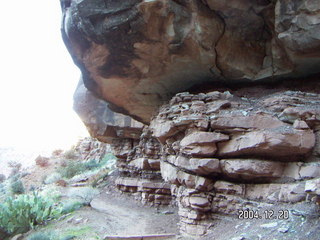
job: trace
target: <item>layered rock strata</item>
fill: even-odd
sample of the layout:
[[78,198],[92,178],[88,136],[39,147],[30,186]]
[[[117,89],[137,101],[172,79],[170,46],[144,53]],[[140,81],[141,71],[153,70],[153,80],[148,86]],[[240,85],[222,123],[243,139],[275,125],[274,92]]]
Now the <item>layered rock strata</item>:
[[297,91],[287,91],[270,94],[266,93],[242,95],[232,94],[228,91],[222,92],[215,91],[210,93],[191,94],[187,92],[177,94],[169,103],[161,107],[158,114],[152,121],[150,127],[163,146],[161,169],[162,176],[165,180],[173,185],[172,192],[177,198],[181,220],[180,225],[182,232],[193,235],[200,235],[205,234],[213,223],[212,217],[214,213],[227,214],[236,214],[241,209],[258,209],[261,202],[286,202],[293,203],[310,199],[316,202],[319,192],[320,164],[319,146],[320,108],[320,95],[315,93],[309,93]]
[[90,137],[86,137],[86,138],[79,140],[75,147],[74,146],[74,151],[84,160],[91,160],[93,159],[98,160],[102,160],[105,156],[106,154],[111,152],[110,144],[105,143],[101,142],[96,139]]
[[[117,159],[117,165],[120,177],[116,180],[116,184],[119,189],[124,192],[129,192],[135,195],[137,199],[145,203],[168,205],[171,201],[170,184],[164,183],[161,177],[160,168],[160,145],[157,139],[151,136],[151,132],[141,123],[134,120],[130,117],[112,111],[107,103],[97,98],[89,91],[85,87],[82,80],[80,80],[74,95],[74,108],[86,126],[92,136],[103,142],[110,144],[112,150]],[[88,141],[84,141],[75,148],[84,158],[103,157],[106,150],[106,145],[88,138]]]
[[[320,73],[320,4],[318,0],[232,0],[228,1],[208,0],[155,0],[151,1],[135,0],[124,1],[104,0],[61,0],[63,14],[62,31],[64,41],[74,61],[81,68],[82,77],[75,95],[75,108],[92,135],[101,141],[111,143],[119,160],[118,165],[121,177],[117,182],[120,189],[134,193],[145,202],[160,204],[169,202],[169,184],[163,184],[159,174],[171,185],[171,191],[178,203],[182,232],[197,235],[203,235],[212,224],[212,213],[235,214],[238,209],[259,207],[259,202],[296,202],[308,199],[319,202],[319,158],[320,154],[319,113],[319,95],[315,93],[294,91],[272,91],[252,87],[252,81],[260,81],[272,85],[278,80],[309,76]],[[246,95],[239,92],[179,93],[191,87],[198,89],[207,84],[213,89],[219,85],[232,86],[245,82],[251,89]],[[159,109],[159,114],[150,122],[151,118]],[[152,125],[149,129],[139,122]],[[159,107],[170,100],[169,104]],[[140,121],[136,122],[128,116]]]
[[285,0],[272,1],[268,0],[233,0],[229,1],[211,0],[195,0],[185,1],[163,0],[146,1],[140,0],[121,1],[107,0],[85,0],[79,1],[61,0],[63,14],[62,35],[68,49],[76,64],[80,67],[86,87],[102,99],[112,103],[117,110],[132,116],[144,123],[148,123],[152,115],[163,102],[170,99],[174,94],[205,82],[223,82],[236,83],[251,80],[277,79],[287,77],[295,77],[319,72],[320,60],[320,19],[319,14],[320,4],[318,0],[289,1]]
[[160,170],[160,156],[161,158],[160,143],[155,138],[151,136],[151,133],[147,126],[145,127],[140,139],[135,141],[128,141],[128,139],[118,139],[113,143],[114,153],[118,159],[117,166],[121,176],[116,180],[116,184],[119,189],[124,192],[129,192],[134,194],[136,198],[144,203],[149,203],[157,205],[166,205],[170,204],[172,199],[171,194],[171,185],[163,182]]

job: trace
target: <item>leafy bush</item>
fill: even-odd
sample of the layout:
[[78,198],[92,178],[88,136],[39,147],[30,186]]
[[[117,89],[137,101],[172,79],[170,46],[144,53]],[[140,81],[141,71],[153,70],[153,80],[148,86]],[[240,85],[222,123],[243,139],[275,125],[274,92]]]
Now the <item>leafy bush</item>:
[[24,186],[19,175],[18,174],[14,176],[13,176],[10,181],[10,189],[13,195],[14,194],[22,194],[26,191],[25,190]]
[[0,204],[0,229],[8,235],[13,235],[26,232],[32,228],[36,225],[43,224],[52,219],[60,215],[61,211],[60,207],[54,205],[54,201],[52,199],[44,197],[34,191],[33,194],[25,194],[17,196],[16,198],[10,197],[2,204]]

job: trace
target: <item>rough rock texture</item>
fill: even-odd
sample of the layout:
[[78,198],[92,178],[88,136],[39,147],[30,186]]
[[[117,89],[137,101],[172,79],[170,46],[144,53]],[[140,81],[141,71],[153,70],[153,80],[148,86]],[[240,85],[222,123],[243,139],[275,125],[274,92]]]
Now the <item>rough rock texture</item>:
[[[118,1],[112,0],[61,0],[63,13],[62,36],[69,51],[83,75],[74,97],[76,110],[93,136],[104,142],[111,143],[118,162],[120,177],[116,183],[120,190],[132,193],[143,202],[155,204],[169,204],[174,196],[179,207],[181,233],[197,236],[205,234],[214,222],[213,214],[236,214],[239,209],[258,209],[264,202],[277,203],[281,202],[292,203],[308,200],[320,204],[320,100],[318,75],[320,71],[320,2],[316,0],[232,0],[228,1],[208,0],[153,0],[149,1],[139,0]],[[285,90],[274,82],[284,79],[291,85]],[[304,86],[293,78],[310,77],[313,73],[317,82],[304,78]],[[269,88],[257,88],[253,82],[259,81],[269,84]],[[235,89],[241,84],[249,85],[248,89],[229,90],[226,86]],[[182,92],[192,87],[194,93]],[[294,86],[297,81],[299,86],[296,91]],[[224,91],[212,91],[220,88]]]
[[170,190],[171,188],[170,184],[164,183],[160,172],[160,158],[161,154],[159,142],[152,136],[150,130],[146,127],[144,129],[140,139],[136,140],[132,139],[115,139],[112,145],[113,147],[114,153],[118,159],[117,164],[120,173],[120,177],[117,179],[116,184],[119,189],[124,192],[129,192],[134,194],[136,198],[144,203],[149,203],[157,205],[166,205],[170,204],[172,199]]
[[63,38],[75,62],[81,68],[83,80],[87,88],[101,98],[113,104],[114,109],[130,115],[144,123],[148,123],[152,115],[162,103],[177,93],[204,82],[223,82],[234,83],[252,80],[288,78],[309,75],[320,71],[320,4],[318,0],[276,0],[233,0],[229,1],[211,0],[191,0],[187,1],[159,0],[148,1],[138,0],[119,1],[109,0],[84,0],[80,1],[60,0],[63,12],[62,31]]
[[148,128],[143,131],[144,125],[128,116],[113,112],[107,103],[97,98],[89,91],[85,87],[82,80],[80,80],[74,95],[74,108],[82,120],[85,124],[91,135],[104,143],[100,143],[91,139],[86,139],[77,145],[76,149],[79,154],[85,158],[102,157],[104,156],[106,146],[111,146],[112,151],[117,158],[117,165],[120,175],[116,182],[117,186],[120,191],[134,193],[135,197],[145,203],[169,205],[172,199],[170,189],[170,185],[163,183],[160,172],[160,146],[158,141],[150,135]]
[[163,105],[160,109],[158,114],[151,122],[150,127],[163,146],[162,151],[161,171],[163,179],[173,185],[172,194],[176,197],[179,208],[180,226],[182,233],[190,235],[204,235],[213,224],[212,214],[237,214],[239,209],[259,209],[261,202],[269,202],[273,203],[282,202],[294,203],[307,200],[319,201],[320,158],[318,148],[320,120],[319,110],[320,94],[297,91],[279,91],[264,89],[254,88],[243,94],[240,89],[232,94],[228,91],[222,92],[215,91],[207,93],[193,94],[186,92],[175,95],[168,104]]
[[110,144],[108,144],[98,141],[98,140],[91,137],[87,137],[78,141],[78,142],[74,147],[74,152],[80,156],[82,160],[90,160],[94,159],[97,160],[102,160],[105,156],[105,155],[111,151],[110,146]]
[[134,120],[130,117],[122,114],[116,113],[110,109],[109,104],[104,101],[97,98],[85,87],[83,82],[81,78],[74,94],[74,105],[73,107],[84,123],[88,130],[91,136],[103,142],[108,143],[112,143],[113,139],[120,138],[140,139],[139,138],[142,132],[143,124],[139,122]]

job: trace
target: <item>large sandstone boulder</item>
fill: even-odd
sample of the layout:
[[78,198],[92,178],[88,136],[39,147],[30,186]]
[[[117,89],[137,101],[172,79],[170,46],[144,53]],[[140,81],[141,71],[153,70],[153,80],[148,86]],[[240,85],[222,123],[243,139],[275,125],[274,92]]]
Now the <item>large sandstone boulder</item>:
[[143,124],[135,120],[128,116],[122,114],[116,113],[110,109],[109,105],[104,101],[94,96],[84,85],[81,78],[74,94],[74,105],[73,107],[84,123],[88,130],[91,136],[103,142],[110,143],[115,139],[121,138],[139,139],[142,132]]
[[[308,75],[319,72],[320,60],[320,4],[318,0],[279,0],[275,1],[265,0],[233,0],[229,1],[213,0],[198,0],[184,1],[162,0],[149,1],[135,0],[122,1],[106,0],[85,0],[79,1],[61,0],[63,13],[62,30],[63,38],[76,64],[80,67],[85,86],[100,98],[113,104],[113,109],[131,116],[145,123],[149,122],[151,116],[164,101],[168,100],[176,93],[205,82],[223,82],[234,83],[252,80],[275,79]],[[229,103],[220,102],[220,108]]]

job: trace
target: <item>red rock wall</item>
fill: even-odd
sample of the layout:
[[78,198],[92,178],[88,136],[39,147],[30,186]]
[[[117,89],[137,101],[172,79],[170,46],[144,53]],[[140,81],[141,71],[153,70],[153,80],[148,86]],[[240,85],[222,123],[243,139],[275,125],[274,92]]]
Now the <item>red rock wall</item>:
[[310,93],[298,91],[279,91],[255,88],[251,88],[246,94],[235,91],[232,95],[229,91],[221,92],[215,91],[207,93],[191,94],[187,92],[180,93],[173,97],[169,104],[164,105],[160,108],[159,113],[152,121],[150,126],[153,131],[153,135],[158,138],[162,145],[161,172],[165,181],[173,184],[172,193],[176,197],[179,208],[181,232],[193,235],[203,235],[213,223],[212,214],[216,213],[227,214],[237,214],[238,210],[245,208],[256,209],[261,202],[284,202],[293,203],[312,199],[315,202],[319,193],[320,165],[319,144],[320,138],[320,95],[316,93]]
[[[319,0],[261,0],[257,1],[249,0],[200,0],[180,1],[166,0],[144,1],[83,0],[79,1],[61,1],[63,14],[62,23],[62,37],[74,61],[80,68],[82,77],[75,96],[75,108],[93,136],[104,142],[112,142],[120,173],[117,185],[123,191],[133,192],[139,199],[156,204],[164,204],[170,201],[169,184],[163,184],[161,178],[172,184],[171,191],[176,198],[181,218],[181,230],[185,233],[199,235],[204,234],[212,223],[212,213],[236,213],[237,209],[249,206],[259,206],[259,201],[274,202],[294,202],[303,201],[307,198],[316,200],[319,193],[320,119],[318,84],[305,81],[308,91],[302,85],[297,91],[285,90],[275,85],[275,81],[286,79],[294,86],[294,78],[319,74],[320,64],[319,20],[320,8]],[[249,88],[232,92],[216,91],[194,94],[183,92],[191,87],[204,89],[204,83],[215,88],[219,85],[234,86],[245,82]],[[254,87],[254,81],[266,82],[270,88]],[[143,125],[127,116],[151,125],[142,132]],[[115,114],[115,110],[126,115]],[[171,99],[168,104],[158,107]]]
[[118,159],[117,165],[120,175],[116,182],[116,184],[120,191],[132,193],[136,199],[146,204],[157,205],[166,205],[170,204],[172,199],[171,194],[171,184],[165,183],[164,182],[161,176],[160,168],[161,146],[157,139],[151,136],[150,130],[146,127],[145,127],[139,139],[130,139],[126,138],[122,139],[115,139],[112,145],[115,154]]

